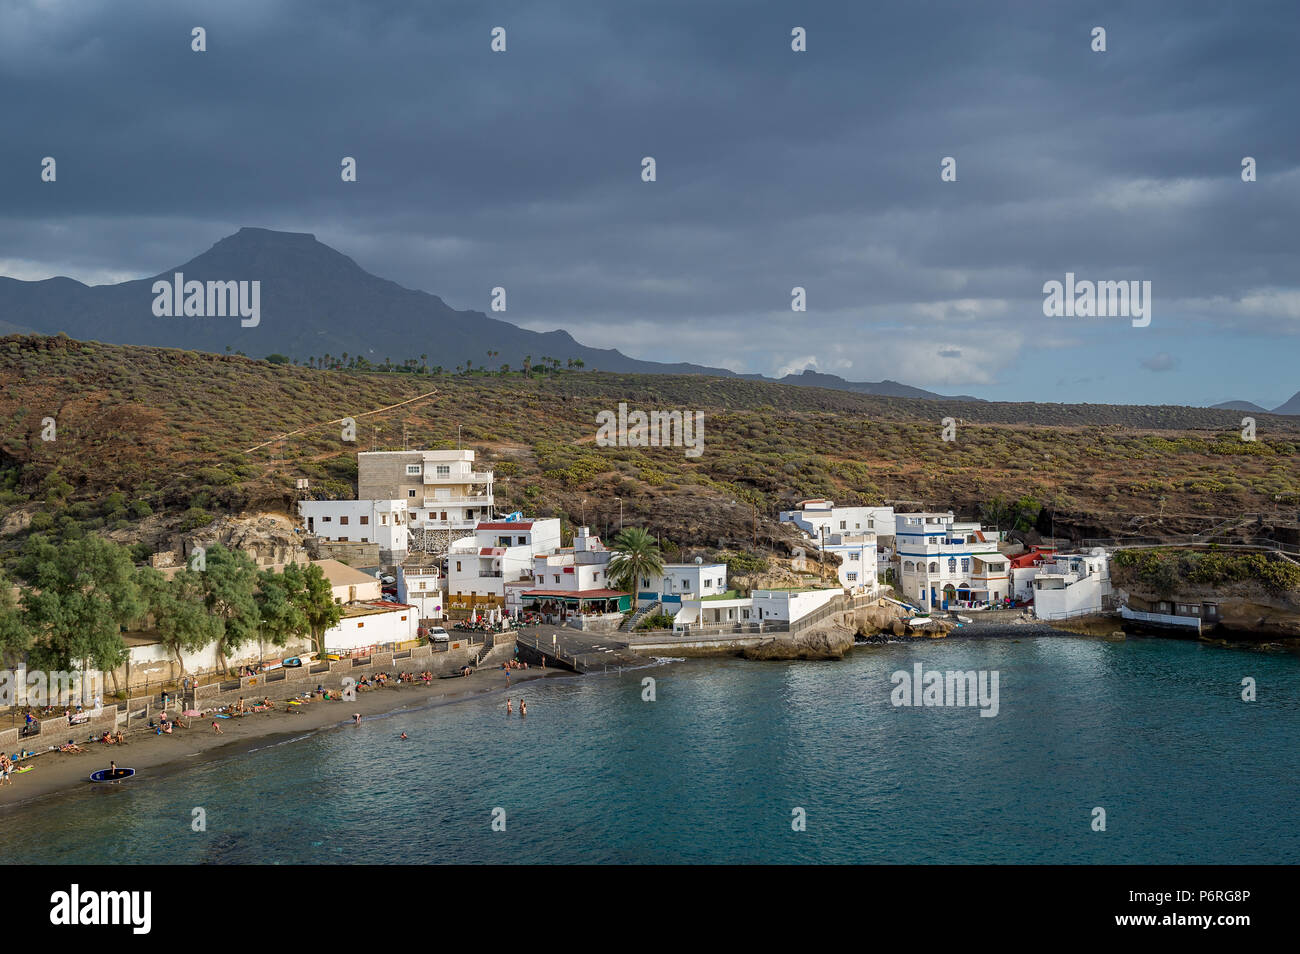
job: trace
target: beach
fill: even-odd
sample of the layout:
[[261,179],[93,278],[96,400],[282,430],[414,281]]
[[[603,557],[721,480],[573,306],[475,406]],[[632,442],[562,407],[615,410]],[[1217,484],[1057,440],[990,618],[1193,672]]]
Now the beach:
[[[91,785],[88,775],[113,763],[136,769],[139,777],[160,775],[180,770],[197,759],[228,757],[308,733],[351,727],[354,712],[366,717],[436,704],[451,703],[494,693],[500,696],[503,709],[507,696],[518,698],[507,691],[527,681],[573,674],[561,670],[547,669],[509,670],[509,684],[506,669],[483,668],[464,678],[435,679],[428,685],[417,682],[359,691],[354,702],[316,699],[306,705],[286,706],[286,698],[273,697],[274,711],[244,714],[216,720],[222,729],[220,735],[210,726],[215,717],[182,717],[188,728],[177,728],[170,734],[156,735],[153,729],[134,729],[127,734],[127,744],[82,743],[84,753],[46,752],[20,762],[18,767],[33,766],[30,772],[11,775],[12,785],[0,785],[0,808],[26,802],[60,791]],[[52,736],[42,743],[39,737],[21,743],[39,754],[44,747],[66,741]],[[263,698],[250,693],[245,702],[247,706]],[[403,730],[395,723],[394,734]]]

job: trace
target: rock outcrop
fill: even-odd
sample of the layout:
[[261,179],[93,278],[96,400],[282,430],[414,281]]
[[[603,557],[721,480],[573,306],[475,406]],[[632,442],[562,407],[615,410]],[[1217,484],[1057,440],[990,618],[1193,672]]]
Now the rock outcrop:
[[745,648],[742,652],[744,658],[758,660],[793,660],[842,659],[846,651],[855,644],[855,632],[844,625],[832,624],[814,628],[791,635],[776,637],[757,646]]

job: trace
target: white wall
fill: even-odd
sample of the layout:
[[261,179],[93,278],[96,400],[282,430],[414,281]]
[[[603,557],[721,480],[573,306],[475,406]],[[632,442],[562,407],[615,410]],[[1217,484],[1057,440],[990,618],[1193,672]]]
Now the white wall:
[[348,650],[385,643],[415,639],[419,621],[419,615],[414,607],[403,607],[395,605],[392,609],[358,616],[344,616],[337,625],[325,631],[325,644],[327,651]]

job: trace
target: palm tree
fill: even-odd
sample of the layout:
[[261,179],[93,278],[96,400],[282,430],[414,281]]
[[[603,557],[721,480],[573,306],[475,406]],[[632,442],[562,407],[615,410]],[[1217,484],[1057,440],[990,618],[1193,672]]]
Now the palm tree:
[[639,584],[642,578],[661,574],[664,563],[663,556],[654,538],[646,530],[639,528],[627,528],[617,535],[612,544],[614,554],[609,562],[608,576],[619,588],[629,590],[633,598],[632,610],[637,609]]

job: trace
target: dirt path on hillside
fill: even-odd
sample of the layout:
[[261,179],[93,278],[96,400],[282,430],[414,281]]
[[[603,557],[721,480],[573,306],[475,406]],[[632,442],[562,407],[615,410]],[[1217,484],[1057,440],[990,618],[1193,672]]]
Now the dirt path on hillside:
[[[278,436],[248,449],[243,453],[247,454],[287,438],[298,435],[317,428],[340,423],[350,418],[344,417],[307,426]],[[377,414],[408,405],[438,393],[437,388],[430,391],[399,403],[349,416],[353,420]]]

